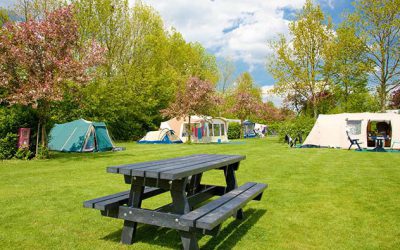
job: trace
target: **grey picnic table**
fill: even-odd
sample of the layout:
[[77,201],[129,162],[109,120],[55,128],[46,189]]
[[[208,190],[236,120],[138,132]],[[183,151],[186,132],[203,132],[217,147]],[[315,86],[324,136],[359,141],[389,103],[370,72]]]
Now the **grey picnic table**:
[[[238,187],[235,172],[239,167],[240,161],[245,159],[244,155],[197,154],[177,158],[108,167],[106,172],[124,175],[125,183],[132,185],[130,190],[90,200],[84,202],[84,207],[101,210],[101,215],[125,220],[120,241],[124,244],[133,244],[136,233],[137,223],[141,223],[179,230],[184,249],[198,249],[197,234],[217,235],[223,221],[232,216],[238,219],[243,219],[242,207],[251,200],[260,200],[266,184],[250,182]],[[141,208],[142,200],[170,191],[173,203],[154,209],[147,209]],[[222,186],[201,184],[203,173],[215,169],[223,170],[226,183]],[[215,196],[221,196],[201,206],[198,205]]]

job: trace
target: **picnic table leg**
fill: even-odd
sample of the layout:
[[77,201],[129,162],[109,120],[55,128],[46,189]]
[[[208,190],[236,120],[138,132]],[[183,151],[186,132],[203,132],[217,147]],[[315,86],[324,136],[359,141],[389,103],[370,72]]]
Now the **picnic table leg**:
[[194,175],[191,177],[189,185],[188,185],[189,187],[187,195],[192,195],[198,192],[199,191],[198,189],[201,182],[202,177],[202,173],[196,175]]
[[[136,180],[132,179],[132,183],[130,192],[129,197],[128,206],[131,207],[136,208],[140,208],[141,206],[143,193],[144,191],[143,178],[137,178]],[[133,244],[137,226],[137,223],[132,221],[124,220],[124,225],[122,230],[121,239],[121,243],[126,244]]]
[[[190,212],[190,208],[185,189],[189,178],[184,178],[184,179],[172,181],[171,188],[171,193],[172,201],[174,208],[174,212],[178,214],[184,214]],[[184,231],[180,231],[181,241],[182,241],[183,249],[188,250],[198,250],[199,248],[197,238],[195,232],[193,231],[188,232]]]
[[[228,192],[238,187],[236,178],[235,173],[235,168],[237,168],[240,162],[238,162],[227,166],[224,170],[225,177],[227,186],[226,188],[226,192]],[[243,219],[243,210],[241,209],[239,210],[238,210],[234,216],[234,218],[239,219]]]

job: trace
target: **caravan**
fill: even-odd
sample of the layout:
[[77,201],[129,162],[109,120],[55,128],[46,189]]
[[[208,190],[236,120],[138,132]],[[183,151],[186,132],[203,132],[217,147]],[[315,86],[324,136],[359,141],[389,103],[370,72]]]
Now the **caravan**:
[[[224,142],[228,142],[227,132],[228,126],[228,121],[224,118],[214,118],[207,116],[191,116],[190,122],[191,134],[191,141],[201,143]],[[179,119],[175,118],[168,121],[160,123],[160,129],[167,129],[175,131],[176,135],[184,142],[188,141],[189,127],[189,122],[187,117]]]

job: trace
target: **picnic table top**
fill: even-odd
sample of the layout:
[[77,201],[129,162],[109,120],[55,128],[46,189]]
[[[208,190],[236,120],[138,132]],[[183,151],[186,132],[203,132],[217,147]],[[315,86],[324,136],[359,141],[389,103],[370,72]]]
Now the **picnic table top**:
[[247,157],[240,155],[231,155],[209,154],[196,154],[193,155],[162,160],[145,162],[118,166],[112,166],[107,168],[107,172],[112,173],[116,173],[130,176],[151,178],[158,179],[174,180],[179,179],[193,175],[202,173],[209,170],[222,167],[239,162]]

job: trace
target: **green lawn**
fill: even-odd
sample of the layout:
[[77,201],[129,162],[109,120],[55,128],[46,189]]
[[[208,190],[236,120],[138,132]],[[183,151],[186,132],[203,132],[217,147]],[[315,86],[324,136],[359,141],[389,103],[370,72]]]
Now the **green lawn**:
[[[0,161],[0,248],[47,249],[52,248],[97,249],[124,248],[137,249],[176,249],[180,247],[180,239],[177,231],[148,226],[139,226],[136,245],[126,246],[119,243],[122,221],[101,216],[97,210],[83,208],[82,203],[86,200],[128,189],[121,175],[109,174],[105,170],[107,166],[200,153],[242,154],[247,156],[236,175],[240,184],[250,181],[268,183],[269,187],[265,192],[261,202],[252,201],[244,209],[246,217],[243,221],[228,220],[217,237],[205,236],[198,242],[203,249],[318,249],[400,249],[400,153],[376,153],[329,149],[290,149],[273,139],[261,139],[232,144],[216,145],[139,145],[135,143],[120,143],[128,149],[124,152],[85,154],[57,154],[50,160],[16,161]],[[203,183],[222,184],[224,180],[222,172],[215,170],[205,174]],[[170,201],[168,194],[163,194],[161,198],[151,199],[144,202],[144,207],[155,207]]]

